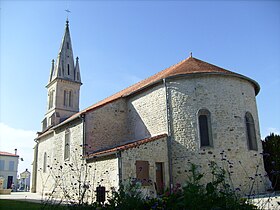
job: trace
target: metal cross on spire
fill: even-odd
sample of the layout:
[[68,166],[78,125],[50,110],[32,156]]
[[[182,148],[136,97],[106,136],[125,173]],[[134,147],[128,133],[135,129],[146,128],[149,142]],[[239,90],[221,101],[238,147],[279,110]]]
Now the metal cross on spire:
[[72,12],[68,9],[65,9],[65,12],[67,12],[67,20],[68,18],[69,13],[70,13]]
[[68,18],[69,13],[70,13],[72,12],[68,9],[65,9],[65,12],[67,12],[67,19],[66,21],[67,27],[69,23]]

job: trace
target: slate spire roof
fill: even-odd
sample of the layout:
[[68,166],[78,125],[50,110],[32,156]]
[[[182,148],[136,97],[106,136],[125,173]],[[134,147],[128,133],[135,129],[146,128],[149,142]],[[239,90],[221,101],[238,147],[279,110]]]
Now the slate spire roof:
[[72,46],[69,27],[69,22],[67,18],[66,22],[64,35],[61,44],[55,64],[53,59],[51,68],[50,73],[49,83],[58,78],[61,79],[69,80],[69,81],[81,83],[80,68],[79,70],[78,57],[76,60],[76,66],[74,63],[73,51]]

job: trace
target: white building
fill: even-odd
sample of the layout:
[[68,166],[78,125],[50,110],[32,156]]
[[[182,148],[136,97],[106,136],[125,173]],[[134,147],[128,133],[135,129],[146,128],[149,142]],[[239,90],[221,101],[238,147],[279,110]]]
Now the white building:
[[24,172],[20,173],[20,177],[18,185],[19,185],[18,188],[21,191],[29,191],[30,187],[30,182],[31,174],[28,170],[27,168]]
[[3,177],[4,179],[3,189],[11,189],[14,183],[15,185],[17,180],[18,165],[18,161],[19,157],[16,152],[16,150],[15,149],[15,153],[1,152],[0,150],[0,177]]

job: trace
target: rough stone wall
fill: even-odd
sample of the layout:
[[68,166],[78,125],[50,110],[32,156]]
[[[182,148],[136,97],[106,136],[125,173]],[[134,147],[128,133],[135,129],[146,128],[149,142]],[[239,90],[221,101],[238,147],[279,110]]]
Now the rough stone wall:
[[[186,174],[191,163],[196,164],[201,166],[200,170],[205,174],[204,182],[211,180],[211,175],[208,170],[210,161],[214,161],[231,172],[234,188],[241,188],[243,193],[249,193],[253,179],[256,180],[254,186],[255,191],[263,192],[266,179],[262,176],[265,174],[262,157],[260,154],[262,150],[259,127],[254,88],[252,84],[245,80],[233,77],[217,76],[209,76],[188,78],[184,78],[173,80],[168,83],[168,90],[171,101],[172,129],[172,151],[173,173],[174,183],[183,183],[187,178]],[[207,109],[211,114],[211,120],[213,147],[204,147],[200,148],[200,144],[198,126],[198,118],[197,114],[200,109]],[[254,118],[258,148],[258,151],[249,150],[247,140],[245,118],[245,114],[248,110]]]
[[85,117],[86,125],[86,135],[87,151],[88,153],[117,145],[123,141],[127,140],[127,128],[126,121],[127,115],[126,108],[126,104],[124,99],[120,99],[105,105],[86,114],[86,119]]
[[167,138],[166,137],[150,142],[144,144],[121,152],[121,159],[122,177],[122,181],[126,182],[131,178],[136,178],[136,161],[149,161],[149,179],[152,185],[143,187],[145,193],[147,193],[147,196],[155,196],[156,192],[154,184],[156,181],[156,162],[160,162],[163,163],[163,169],[164,188],[169,187],[169,180],[167,147]]
[[87,193],[87,200],[95,202],[96,200],[96,193],[94,192],[99,185],[104,186],[106,191],[108,191],[106,194],[106,200],[112,195],[112,191],[113,189],[117,190],[119,185],[119,179],[118,158],[114,155],[109,155],[111,156],[106,156],[92,159],[87,161],[88,163],[89,171],[88,175],[89,175],[87,179],[90,184],[90,189],[92,189],[91,191]]
[[[81,158],[82,152],[82,147],[80,146],[83,142],[82,133],[83,135],[83,126],[81,121],[76,121],[66,127],[62,127],[57,130],[53,133],[39,139],[38,148],[37,176],[37,183],[36,192],[44,194],[50,193],[54,188],[58,195],[62,191],[61,186],[65,186],[74,181],[69,177],[75,176],[72,178],[77,180],[78,174],[73,170],[81,167],[82,162]],[[64,160],[65,139],[65,131],[68,127],[70,131],[70,159]],[[47,165],[46,172],[43,172],[44,156],[45,151],[47,154]],[[69,166],[71,163],[72,167]]]
[[165,90],[162,84],[146,90],[139,94],[132,96],[128,99],[127,103],[128,117],[127,122],[128,120],[128,131],[129,139],[142,139],[160,134],[167,133],[166,116],[166,109]]

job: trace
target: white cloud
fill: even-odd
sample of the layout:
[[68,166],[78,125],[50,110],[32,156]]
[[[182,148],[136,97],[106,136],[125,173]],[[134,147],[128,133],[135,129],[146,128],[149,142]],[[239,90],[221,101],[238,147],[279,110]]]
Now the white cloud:
[[19,159],[23,158],[23,161],[19,160],[18,171],[18,175],[26,169],[28,169],[31,173],[32,171],[32,167],[33,157],[34,151],[33,153],[33,148],[35,144],[34,140],[36,136],[36,132],[34,131],[19,129],[13,128],[1,122],[0,123],[0,150],[3,151],[7,152],[14,153],[14,150],[17,149],[17,153],[20,157]]

